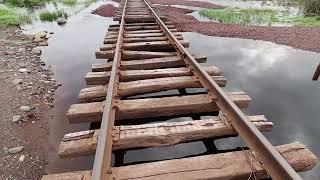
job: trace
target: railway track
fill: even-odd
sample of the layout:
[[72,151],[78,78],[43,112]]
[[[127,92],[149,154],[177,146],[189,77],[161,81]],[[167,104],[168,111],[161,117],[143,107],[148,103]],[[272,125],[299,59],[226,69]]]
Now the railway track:
[[[97,124],[101,123],[100,128],[85,131],[66,134],[59,148],[59,157],[65,158],[95,154],[93,170],[46,175],[42,179],[155,179],[260,179],[270,177],[274,179],[301,179],[296,171],[306,171],[312,169],[317,163],[317,157],[303,145],[299,143],[286,144],[274,147],[259,131],[271,131],[274,124],[261,115],[247,116],[239,109],[248,107],[251,98],[242,91],[226,92],[222,89],[227,83],[217,66],[204,67],[200,64],[206,62],[206,57],[191,54],[185,49],[190,45],[165,17],[159,17],[146,0],[122,0],[114,18],[119,24],[111,25],[100,51],[96,52],[96,57],[106,61],[98,64],[93,64],[92,69],[86,76],[86,82],[90,87],[81,90],[79,97],[79,104],[72,105],[66,114],[71,123],[90,123]],[[128,165],[123,164],[123,159],[125,151],[136,149],[176,145],[195,141],[202,141],[208,150],[205,154],[197,156]],[[239,135],[249,148],[225,151],[212,150],[212,140],[222,138],[237,136]],[[169,121],[163,121],[174,117],[189,117],[193,119],[179,122]],[[163,91],[170,92],[163,96]]]

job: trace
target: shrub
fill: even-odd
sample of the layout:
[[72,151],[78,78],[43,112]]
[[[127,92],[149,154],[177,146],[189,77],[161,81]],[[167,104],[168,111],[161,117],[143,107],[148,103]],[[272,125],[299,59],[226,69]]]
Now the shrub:
[[51,12],[47,11],[44,11],[39,14],[39,17],[41,21],[53,21],[59,18],[60,17],[62,17],[67,18],[68,16],[66,12],[62,10],[58,10],[58,11]]

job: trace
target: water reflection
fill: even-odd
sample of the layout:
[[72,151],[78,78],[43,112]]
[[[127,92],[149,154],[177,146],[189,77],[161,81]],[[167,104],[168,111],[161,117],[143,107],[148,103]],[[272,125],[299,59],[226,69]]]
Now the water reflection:
[[49,142],[53,149],[50,157],[49,158],[49,164],[47,168],[48,173],[54,173],[81,170],[92,169],[93,157],[83,157],[67,159],[62,160],[57,156],[58,148],[64,134],[72,132],[76,132],[82,130],[87,130],[90,126],[87,124],[69,124],[65,116],[67,110],[71,104],[77,103],[77,97],[80,90],[86,86],[84,79],[85,74],[91,70],[91,65],[96,62],[101,62],[101,60],[96,60],[94,52],[101,46],[104,37],[109,24],[114,23],[111,18],[106,18],[91,14],[92,10],[104,3],[99,2],[92,5],[76,15],[69,18],[69,22],[63,27],[59,26],[55,23],[35,23],[24,27],[26,33],[33,33],[42,30],[46,30],[50,32],[54,32],[53,36],[49,39],[49,46],[43,49],[42,60],[46,62],[47,65],[51,65],[54,68],[56,81],[63,84],[56,92],[54,103],[55,107],[53,112],[54,118],[49,120]]
[[[243,90],[249,94],[252,99],[248,112],[252,115],[264,114],[267,118],[275,123],[273,131],[265,134],[273,144],[283,144],[298,141],[304,144],[314,152],[319,158],[320,148],[318,141],[320,134],[318,129],[319,125],[320,89],[320,82],[316,83],[311,80],[315,69],[320,59],[320,55],[315,53],[301,50],[297,50],[290,47],[277,45],[273,43],[260,41],[214,37],[210,37],[194,33],[184,33],[184,37],[190,41],[190,51],[208,55],[208,65],[216,65],[221,69],[223,74],[228,80],[227,90]],[[320,175],[320,168],[319,164],[314,170],[303,174],[306,179],[317,179]],[[221,140],[216,143],[219,148],[224,148],[228,141]]]

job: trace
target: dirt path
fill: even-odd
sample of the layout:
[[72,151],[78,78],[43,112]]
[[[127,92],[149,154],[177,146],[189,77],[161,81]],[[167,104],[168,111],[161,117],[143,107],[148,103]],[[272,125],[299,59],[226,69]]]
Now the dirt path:
[[21,31],[17,28],[0,28],[0,108],[0,136],[1,140],[0,147],[0,179],[14,179],[29,180],[40,179],[45,172],[47,154],[50,150],[49,144],[47,140],[48,129],[47,125],[50,117],[50,109],[53,93],[57,87],[50,70],[44,68],[39,56],[40,51],[33,49],[36,45],[31,39],[26,36],[21,34]]

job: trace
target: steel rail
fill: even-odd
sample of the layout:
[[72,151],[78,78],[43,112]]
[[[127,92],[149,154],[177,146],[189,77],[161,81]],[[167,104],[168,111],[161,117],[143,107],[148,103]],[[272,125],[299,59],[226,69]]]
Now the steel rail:
[[259,160],[267,171],[270,176],[274,179],[288,180],[292,179],[297,180],[302,178],[298,175],[295,171],[274,147],[262,134],[247,118],[244,114],[236,105],[208,74],[203,70],[199,64],[183,46],[175,36],[171,32],[164,23],[155,12],[146,0],[143,0],[146,4],[153,17],[154,17],[169,40],[174,46],[177,50],[186,64],[195,75],[195,79],[199,80],[203,87],[207,89],[209,94],[212,99],[218,106],[222,111],[228,118],[233,126],[240,136],[252,150],[256,153]]
[[112,69],[111,71],[106,99],[104,105],[103,113],[100,130],[100,133],[98,137],[98,141],[96,150],[95,157],[92,174],[92,180],[97,180],[112,179],[112,172],[111,168],[112,158],[112,150],[114,131],[114,124],[115,120],[116,112],[118,108],[117,103],[119,99],[118,90],[119,83],[120,69],[121,53],[122,55],[121,49],[123,42],[125,19],[127,0],[125,0],[123,7],[120,27],[119,28],[119,32],[112,65]]

